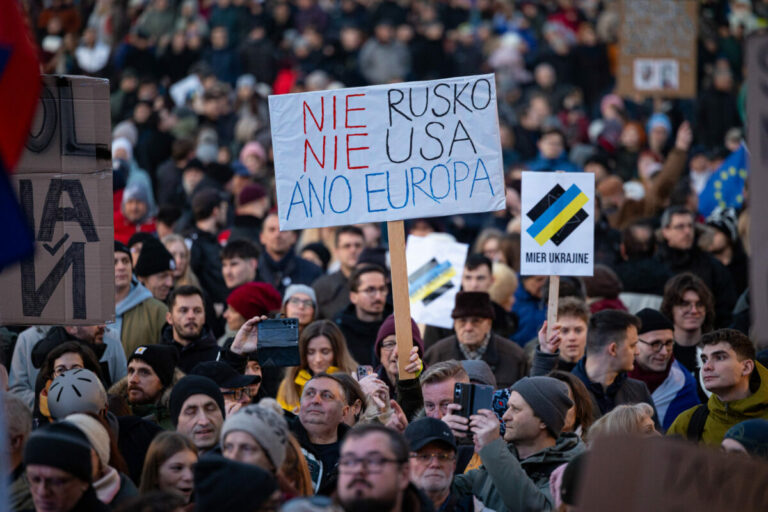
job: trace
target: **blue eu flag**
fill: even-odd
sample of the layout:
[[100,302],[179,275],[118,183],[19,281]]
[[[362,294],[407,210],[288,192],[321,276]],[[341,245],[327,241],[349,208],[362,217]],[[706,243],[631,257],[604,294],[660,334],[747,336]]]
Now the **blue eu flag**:
[[715,208],[720,207],[724,208],[732,207],[738,210],[743,206],[744,198],[744,188],[748,174],[748,153],[743,142],[740,147],[725,159],[721,166],[711,175],[699,196],[699,213],[707,218]]

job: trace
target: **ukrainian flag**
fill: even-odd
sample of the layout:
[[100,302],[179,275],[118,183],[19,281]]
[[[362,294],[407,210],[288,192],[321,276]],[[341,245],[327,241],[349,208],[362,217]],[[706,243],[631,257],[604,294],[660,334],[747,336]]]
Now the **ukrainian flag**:
[[568,223],[568,222],[588,201],[587,197],[574,183],[553,203],[541,214],[527,230],[528,234],[535,239],[538,244],[542,246]]
[[708,217],[717,207],[725,208],[732,207],[738,210],[742,208],[744,200],[744,188],[748,173],[748,153],[743,142],[738,150],[734,151],[710,177],[699,196],[699,211],[704,217]]

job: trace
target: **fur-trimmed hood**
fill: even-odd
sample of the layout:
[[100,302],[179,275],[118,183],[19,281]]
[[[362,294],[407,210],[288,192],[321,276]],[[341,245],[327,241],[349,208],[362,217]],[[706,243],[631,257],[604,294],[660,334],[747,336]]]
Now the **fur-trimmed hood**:
[[[156,404],[168,410],[171,392],[174,386],[179,380],[185,376],[183,372],[175,367],[171,385],[163,389],[160,399]],[[129,408],[128,395],[127,390],[129,377],[126,376],[110,387],[107,393],[121,399]]]

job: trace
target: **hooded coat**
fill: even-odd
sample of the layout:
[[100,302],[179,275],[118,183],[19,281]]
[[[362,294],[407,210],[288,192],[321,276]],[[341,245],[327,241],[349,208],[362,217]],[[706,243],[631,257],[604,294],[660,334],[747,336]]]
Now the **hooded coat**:
[[130,410],[131,414],[156,424],[166,430],[176,430],[171,421],[169,405],[171,392],[174,385],[185,375],[177,367],[174,371],[171,385],[162,390],[160,398],[154,404],[138,405],[130,405],[128,398],[128,382],[129,378],[126,376],[109,388],[108,394],[122,401],[126,407]]
[[160,339],[162,329],[166,322],[166,316],[168,309],[166,305],[153,297],[151,292],[141,284],[134,280],[129,293],[123,300],[116,304],[116,319],[114,323],[107,326],[108,331],[115,333],[121,341],[126,357],[129,357],[138,346]]
[[586,449],[584,444],[574,433],[563,433],[557,440],[555,445],[540,451],[521,461],[513,444],[507,444],[500,438],[483,447],[479,453],[483,463],[480,468],[455,477],[452,490],[460,495],[473,495],[483,503],[487,509],[517,511],[551,510],[553,502],[549,487],[549,475],[560,465],[568,462]]
[[[730,402],[723,402],[713,393],[706,404],[709,410],[700,442],[712,446],[719,446],[729,428],[741,422],[751,419],[768,419],[768,369],[756,361],[754,370],[750,378],[750,388],[755,390],[750,396],[743,399]],[[688,427],[696,407],[693,407],[681,413],[667,431],[667,435],[686,436]]]

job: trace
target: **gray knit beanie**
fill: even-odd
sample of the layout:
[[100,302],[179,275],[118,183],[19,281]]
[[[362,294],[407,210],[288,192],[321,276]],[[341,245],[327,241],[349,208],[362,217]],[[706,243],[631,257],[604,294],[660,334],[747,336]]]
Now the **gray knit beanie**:
[[247,433],[255,439],[266,453],[276,469],[280,468],[285,460],[288,429],[287,423],[281,414],[276,411],[274,407],[270,407],[270,403],[275,400],[264,399],[258,404],[252,404],[242,408],[235,414],[227,418],[222,427],[220,440],[223,445],[228,433],[235,431],[242,431]]
[[514,384],[509,390],[518,392],[533,410],[536,416],[544,422],[555,438],[559,436],[563,427],[568,410],[574,405],[568,394],[568,386],[563,382],[551,377],[537,376],[535,377],[525,377]]
[[284,306],[292,296],[297,293],[303,293],[309,296],[313,303],[317,306],[317,300],[315,292],[312,288],[306,285],[300,284],[293,284],[288,286],[284,294],[282,303]]

